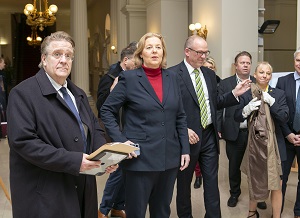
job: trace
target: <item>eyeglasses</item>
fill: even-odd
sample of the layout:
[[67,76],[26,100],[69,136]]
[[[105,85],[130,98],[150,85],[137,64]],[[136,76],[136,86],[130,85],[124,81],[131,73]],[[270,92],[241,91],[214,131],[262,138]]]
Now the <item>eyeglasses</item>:
[[197,51],[191,48],[187,48],[192,51],[194,51],[197,55],[204,56],[202,55],[208,56],[210,53],[210,51]]
[[74,59],[74,58],[73,54],[67,54],[69,53],[65,54],[59,52],[55,52],[51,54],[51,56],[58,60],[59,60],[64,56],[67,61],[73,61]]

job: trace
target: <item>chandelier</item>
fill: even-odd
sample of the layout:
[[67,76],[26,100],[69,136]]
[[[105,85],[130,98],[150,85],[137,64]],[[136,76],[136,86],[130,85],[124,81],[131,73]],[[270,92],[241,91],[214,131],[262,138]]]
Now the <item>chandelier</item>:
[[42,39],[41,37],[37,35],[37,26],[33,26],[31,27],[32,31],[31,36],[28,36],[27,39],[29,45],[34,47],[42,45],[41,44]]
[[205,39],[206,41],[208,31],[206,27],[206,25],[205,25],[204,29],[200,23],[196,23],[194,24],[190,24],[189,27],[190,30],[193,35],[195,31],[196,33],[196,34]]
[[[40,31],[44,31],[44,27],[55,25],[54,24],[56,20],[55,14],[58,10],[57,6],[53,4],[48,7],[48,1],[46,0],[38,0],[39,6],[38,4],[39,10],[37,7],[37,0],[33,0],[33,4],[26,4],[25,8],[24,9],[24,13],[27,17],[26,23],[30,26],[38,26]],[[42,4],[43,6],[44,11],[42,11]]]

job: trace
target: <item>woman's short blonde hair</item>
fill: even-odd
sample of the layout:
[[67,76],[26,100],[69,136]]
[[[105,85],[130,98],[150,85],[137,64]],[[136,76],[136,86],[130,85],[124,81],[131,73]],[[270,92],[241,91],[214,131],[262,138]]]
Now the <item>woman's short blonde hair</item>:
[[211,57],[207,57],[205,61],[206,62],[212,65],[216,72],[217,70],[215,60]]
[[255,69],[255,73],[256,73],[259,67],[263,65],[264,65],[268,66],[271,72],[272,73],[273,73],[273,69],[271,65],[268,63],[270,62],[264,61],[260,62],[259,61]]
[[143,63],[143,59],[141,57],[142,52],[145,46],[145,42],[148,38],[155,37],[159,38],[161,40],[163,52],[163,56],[161,66],[161,68],[166,68],[167,66],[167,58],[166,45],[163,36],[157,33],[153,33],[149,32],[150,33],[147,33],[143,36],[142,36],[137,45],[137,48],[134,54],[134,57],[136,65],[137,68],[141,67]]

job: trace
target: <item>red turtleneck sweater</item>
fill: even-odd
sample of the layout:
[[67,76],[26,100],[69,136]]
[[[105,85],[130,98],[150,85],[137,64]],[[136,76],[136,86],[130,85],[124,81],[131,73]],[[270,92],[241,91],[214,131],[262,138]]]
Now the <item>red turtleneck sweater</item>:
[[143,64],[142,67],[144,70],[147,76],[149,81],[153,88],[156,94],[160,101],[161,103],[162,101],[163,96],[162,81],[162,72],[160,67],[156,69],[145,67]]

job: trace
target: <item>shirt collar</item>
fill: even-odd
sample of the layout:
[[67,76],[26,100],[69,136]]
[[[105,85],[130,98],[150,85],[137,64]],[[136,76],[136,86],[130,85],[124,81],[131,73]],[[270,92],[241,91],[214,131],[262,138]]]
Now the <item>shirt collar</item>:
[[62,85],[64,86],[62,86],[56,82],[46,73],[46,74],[52,85],[56,90],[57,91],[62,87],[68,88],[67,87],[67,81],[64,81],[66,82]]
[[294,73],[294,78],[295,80],[299,80],[300,78],[300,76],[297,72],[296,70]]
[[[195,68],[192,67],[186,60],[186,58],[184,58],[184,62],[187,68],[190,75],[192,74]],[[199,72],[201,72],[200,68],[197,68]]]

